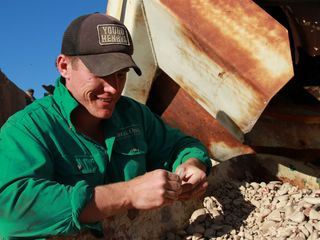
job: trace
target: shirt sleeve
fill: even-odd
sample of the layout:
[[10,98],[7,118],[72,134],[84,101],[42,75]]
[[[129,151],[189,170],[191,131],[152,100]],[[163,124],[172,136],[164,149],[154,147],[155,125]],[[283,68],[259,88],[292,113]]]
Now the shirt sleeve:
[[[57,235],[65,235],[78,232],[81,228],[89,226],[82,225],[78,220],[79,215],[87,203],[92,198],[93,190],[85,181],[81,181],[73,186],[64,185],[55,181],[54,176],[54,170],[52,157],[48,151],[38,139],[31,129],[29,129],[21,124],[14,124],[7,122],[0,131],[0,152],[1,156],[0,167],[0,221],[1,237],[43,237]],[[95,224],[89,227],[95,228]]]
[[154,114],[146,107],[144,110],[144,118],[146,137],[148,145],[148,159],[151,162],[148,162],[150,170],[158,168],[164,168],[174,172],[178,166],[190,158],[196,158],[200,161],[207,166],[207,173],[209,173],[212,166],[210,158],[208,153],[204,145],[200,141],[195,138],[186,135],[177,129],[171,127],[164,123],[162,119],[158,115]]

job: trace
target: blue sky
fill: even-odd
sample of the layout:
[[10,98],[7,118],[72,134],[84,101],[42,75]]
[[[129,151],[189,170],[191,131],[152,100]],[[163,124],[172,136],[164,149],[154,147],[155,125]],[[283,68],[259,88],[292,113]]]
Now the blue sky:
[[56,57],[60,52],[62,35],[68,24],[75,18],[81,15],[94,12],[106,13],[107,0],[1,0],[0,7],[0,68],[7,76],[10,80],[23,90],[31,88],[35,89],[35,98],[41,98],[45,91],[41,86],[43,84],[54,84],[55,80],[59,75],[54,64]]

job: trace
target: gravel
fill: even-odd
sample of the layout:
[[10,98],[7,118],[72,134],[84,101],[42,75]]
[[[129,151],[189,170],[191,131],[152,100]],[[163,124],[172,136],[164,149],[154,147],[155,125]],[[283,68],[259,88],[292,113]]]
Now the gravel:
[[272,181],[268,183],[263,182],[259,183],[255,182],[224,182],[218,185],[204,198],[203,207],[193,212],[185,228],[172,232],[167,233],[164,239],[173,240],[202,240],[206,239],[219,240],[283,240],[287,239],[302,240],[313,240],[320,239],[320,190],[304,189],[300,189],[287,183],[283,183],[279,181]]

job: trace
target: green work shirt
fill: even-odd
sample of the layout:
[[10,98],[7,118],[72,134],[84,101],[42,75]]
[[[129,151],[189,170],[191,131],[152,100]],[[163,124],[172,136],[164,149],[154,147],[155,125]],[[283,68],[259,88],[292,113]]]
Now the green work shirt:
[[97,224],[85,225],[80,223],[78,218],[82,210],[90,200],[95,186],[114,182],[127,181],[148,171],[160,168],[174,171],[177,166],[193,156],[210,167],[211,163],[206,150],[200,142],[192,137],[186,136],[179,131],[164,124],[162,120],[151,112],[147,107],[127,97],[121,97],[118,102],[111,118],[104,121],[105,146],[77,131],[71,120],[71,113],[79,104],[68,91],[64,84],[64,80],[61,76],[57,81],[53,96],[48,96],[36,101],[11,117],[0,130],[0,238],[21,237],[43,237],[55,235],[65,235],[75,233],[84,228],[96,228]]

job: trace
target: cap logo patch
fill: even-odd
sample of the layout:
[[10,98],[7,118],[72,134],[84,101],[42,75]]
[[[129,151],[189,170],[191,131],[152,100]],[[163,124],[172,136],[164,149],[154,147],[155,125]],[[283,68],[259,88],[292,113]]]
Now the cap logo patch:
[[99,24],[101,25],[97,25],[97,28],[99,40],[99,44],[102,45],[110,45],[114,44],[127,45],[129,46],[130,44],[127,31],[126,30],[123,26],[115,24]]

